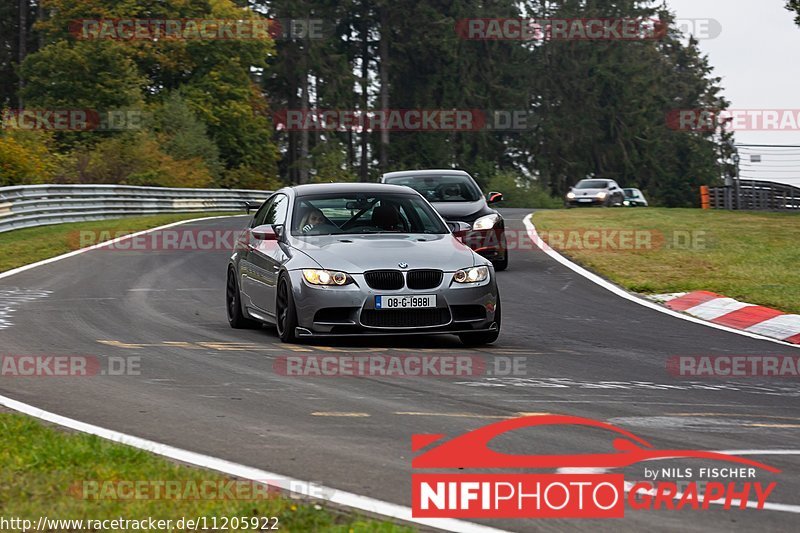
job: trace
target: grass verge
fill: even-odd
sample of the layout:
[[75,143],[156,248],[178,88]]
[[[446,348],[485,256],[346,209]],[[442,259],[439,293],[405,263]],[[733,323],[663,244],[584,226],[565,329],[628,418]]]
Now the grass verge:
[[230,213],[186,213],[128,217],[116,219],[60,224],[21,229],[0,233],[0,248],[3,252],[0,256],[0,273],[5,271],[82,248],[77,232],[84,231],[110,232],[113,237],[117,232],[133,233],[179,221],[211,216],[235,215],[244,213],[228,212]]
[[[800,215],[792,213],[764,213],[690,209],[633,208],[629,209],[580,209],[535,212],[533,222],[539,232],[552,241],[554,237],[563,238],[563,246],[554,248],[601,275],[633,291],[649,294],[709,290],[743,301],[775,308],[791,313],[800,313]],[[622,250],[602,245],[597,250],[586,247],[585,230],[639,230],[650,233],[652,246],[636,249],[634,245]]]
[[[260,518],[277,517],[279,531],[381,532],[390,533],[412,530],[389,522],[373,520],[274,494],[269,497],[252,501],[237,500],[117,499],[101,498],[88,500],[83,497],[84,482],[125,481],[180,481],[182,487],[201,486],[205,482],[219,483],[229,480],[225,476],[195,468],[178,465],[144,451],[110,442],[95,436],[62,432],[31,418],[16,414],[0,413],[0,517],[30,519],[35,525],[42,515],[50,519],[95,520],[127,519],[138,520],[151,518],[176,521],[181,518],[207,517],[209,528],[213,517],[217,517],[219,525],[224,517]],[[85,525],[82,529],[61,526],[50,531],[100,531]],[[247,530],[229,528],[216,531]],[[191,531],[176,528],[171,531]]]

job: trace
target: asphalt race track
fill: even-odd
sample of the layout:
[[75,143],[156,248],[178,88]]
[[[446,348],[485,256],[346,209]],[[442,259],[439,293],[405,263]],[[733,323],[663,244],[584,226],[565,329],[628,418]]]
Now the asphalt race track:
[[[503,304],[503,327],[499,341],[491,347],[467,351],[455,337],[319,341],[306,345],[281,345],[273,329],[235,331],[228,327],[224,306],[226,251],[93,251],[0,279],[0,292],[38,295],[15,304],[0,325],[0,351],[6,355],[89,355],[119,358],[140,357],[141,375],[44,378],[0,377],[0,394],[64,416],[136,436],[395,503],[411,505],[411,435],[417,433],[442,433],[452,436],[521,413],[569,414],[613,422],[664,449],[800,451],[800,385],[796,379],[681,380],[666,372],[666,359],[676,355],[799,355],[797,349],[680,320],[624,300],[582,278],[528,245],[529,249],[513,251],[509,270],[498,274]],[[489,367],[513,357],[524,363],[525,376],[479,376],[462,378],[332,377],[291,377],[278,374],[272,366],[279,356],[342,353],[414,354],[422,350],[429,354],[469,354],[484,357]],[[727,511],[714,505],[710,510],[627,511],[623,520],[485,520],[481,523],[512,530],[562,531],[567,530],[796,531],[799,509]],[[499,439],[498,450],[523,454],[610,452],[602,432],[551,427],[535,429]],[[782,474],[759,473],[759,480],[778,483],[768,502],[800,507],[800,455],[747,455],[782,469]],[[243,227],[244,217],[191,223],[202,228]],[[523,210],[504,210],[510,228],[522,231]],[[625,469],[626,480],[644,480],[642,463]],[[657,466],[700,467],[701,462],[661,461]]]

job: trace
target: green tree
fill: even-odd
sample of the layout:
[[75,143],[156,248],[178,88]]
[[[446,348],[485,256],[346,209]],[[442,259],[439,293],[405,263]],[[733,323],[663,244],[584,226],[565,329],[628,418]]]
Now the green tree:
[[[120,2],[116,0],[42,0],[44,9],[50,15],[38,25],[40,35],[48,44],[37,52],[28,56],[21,71],[27,83],[24,93],[29,107],[86,108],[102,110],[119,107],[153,108],[157,112],[182,113],[174,104],[158,107],[166,97],[179,90],[185,100],[186,116],[174,125],[184,129],[169,132],[164,120],[157,121],[159,132],[169,138],[162,148],[180,158],[203,151],[199,158],[213,175],[221,175],[216,160],[220,160],[226,169],[260,177],[264,183],[276,174],[278,151],[272,139],[273,130],[269,119],[266,99],[251,77],[251,71],[265,68],[267,59],[273,52],[273,43],[268,37],[224,40],[202,39],[163,39],[155,41],[80,40],[74,33],[73,21],[81,19],[200,19],[231,20],[254,19],[260,16],[230,0],[217,0],[213,2],[186,2],[182,0],[166,0],[162,2]],[[89,144],[105,139],[109,135],[96,135],[90,138],[84,135],[81,139]],[[203,128],[217,148],[212,150],[204,140]],[[194,140],[201,142],[192,151],[188,145]],[[65,136],[73,142],[76,136]]]
[[345,146],[334,137],[328,140],[318,143],[311,152],[310,157],[310,165],[312,169],[311,181],[316,183],[335,182],[349,182],[356,181],[357,177],[347,166],[346,153]]
[[16,69],[26,55],[36,50],[38,46],[38,40],[33,30],[33,26],[36,21],[38,9],[38,2],[34,0],[7,0],[0,4],[0,107],[18,107],[19,103],[18,92],[22,81]]
[[800,0],[787,0],[786,8],[791,11],[795,12],[795,22],[800,26]]
[[72,43],[65,41],[57,41],[28,56],[20,71],[26,80],[26,85],[22,93],[28,107],[39,107],[57,109],[86,109],[105,110],[114,108],[141,107],[144,102],[142,88],[146,80],[139,72],[126,47],[122,43],[91,41]]
[[[570,185],[586,177],[613,178],[623,186],[640,186],[657,203],[669,206],[688,206],[699,202],[698,184],[711,184],[719,177],[717,132],[688,132],[669,129],[667,115],[679,109],[725,109],[728,104],[720,95],[719,78],[713,78],[707,60],[698,50],[696,41],[683,42],[683,36],[673,29],[660,38],[629,41],[546,41],[533,47],[535,129],[527,141],[534,168],[557,196],[563,195]],[[605,17],[659,19],[669,25],[673,17],[669,12],[648,7],[651,2],[598,0],[591,2],[570,0],[553,5],[536,3],[532,5],[543,18],[601,18]]]
[[172,92],[161,105],[156,107],[153,113],[153,127],[156,132],[163,150],[176,160],[187,160],[197,158],[201,159],[212,175],[217,179],[221,177],[222,167],[219,157],[219,147],[208,137],[206,124],[200,120],[191,109],[183,96],[178,92]]

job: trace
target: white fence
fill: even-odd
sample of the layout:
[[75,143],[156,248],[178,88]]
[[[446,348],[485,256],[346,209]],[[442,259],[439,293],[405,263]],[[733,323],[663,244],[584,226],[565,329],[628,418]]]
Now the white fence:
[[250,190],[200,189],[149,187],[114,185],[30,185],[0,188],[0,232],[16,229],[51,224],[117,218],[126,216],[171,213],[223,211],[245,211],[245,201],[264,201],[271,191]]

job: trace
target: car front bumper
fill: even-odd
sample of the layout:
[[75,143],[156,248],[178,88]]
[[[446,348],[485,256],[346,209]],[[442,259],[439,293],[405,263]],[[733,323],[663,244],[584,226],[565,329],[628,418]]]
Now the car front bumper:
[[494,228],[485,230],[469,230],[463,240],[464,243],[481,256],[491,261],[497,261],[505,258],[507,251],[507,244],[504,227],[500,226]]
[[[368,286],[363,274],[350,274],[355,283],[339,287],[313,286],[306,282],[300,270],[289,272],[298,320],[297,336],[355,336],[433,334],[447,334],[496,330],[495,311],[499,299],[493,270],[490,266],[490,276],[487,281],[476,286],[462,286],[452,287],[452,273],[445,272],[441,284],[433,289],[414,290],[406,288],[397,290],[377,290]],[[436,295],[436,308],[398,310],[379,310],[375,308],[375,298],[379,295],[386,296],[409,295]]]
[[567,206],[572,207],[588,207],[604,205],[608,199],[607,197],[602,199],[594,197],[589,198],[584,198],[566,199],[565,202]]

